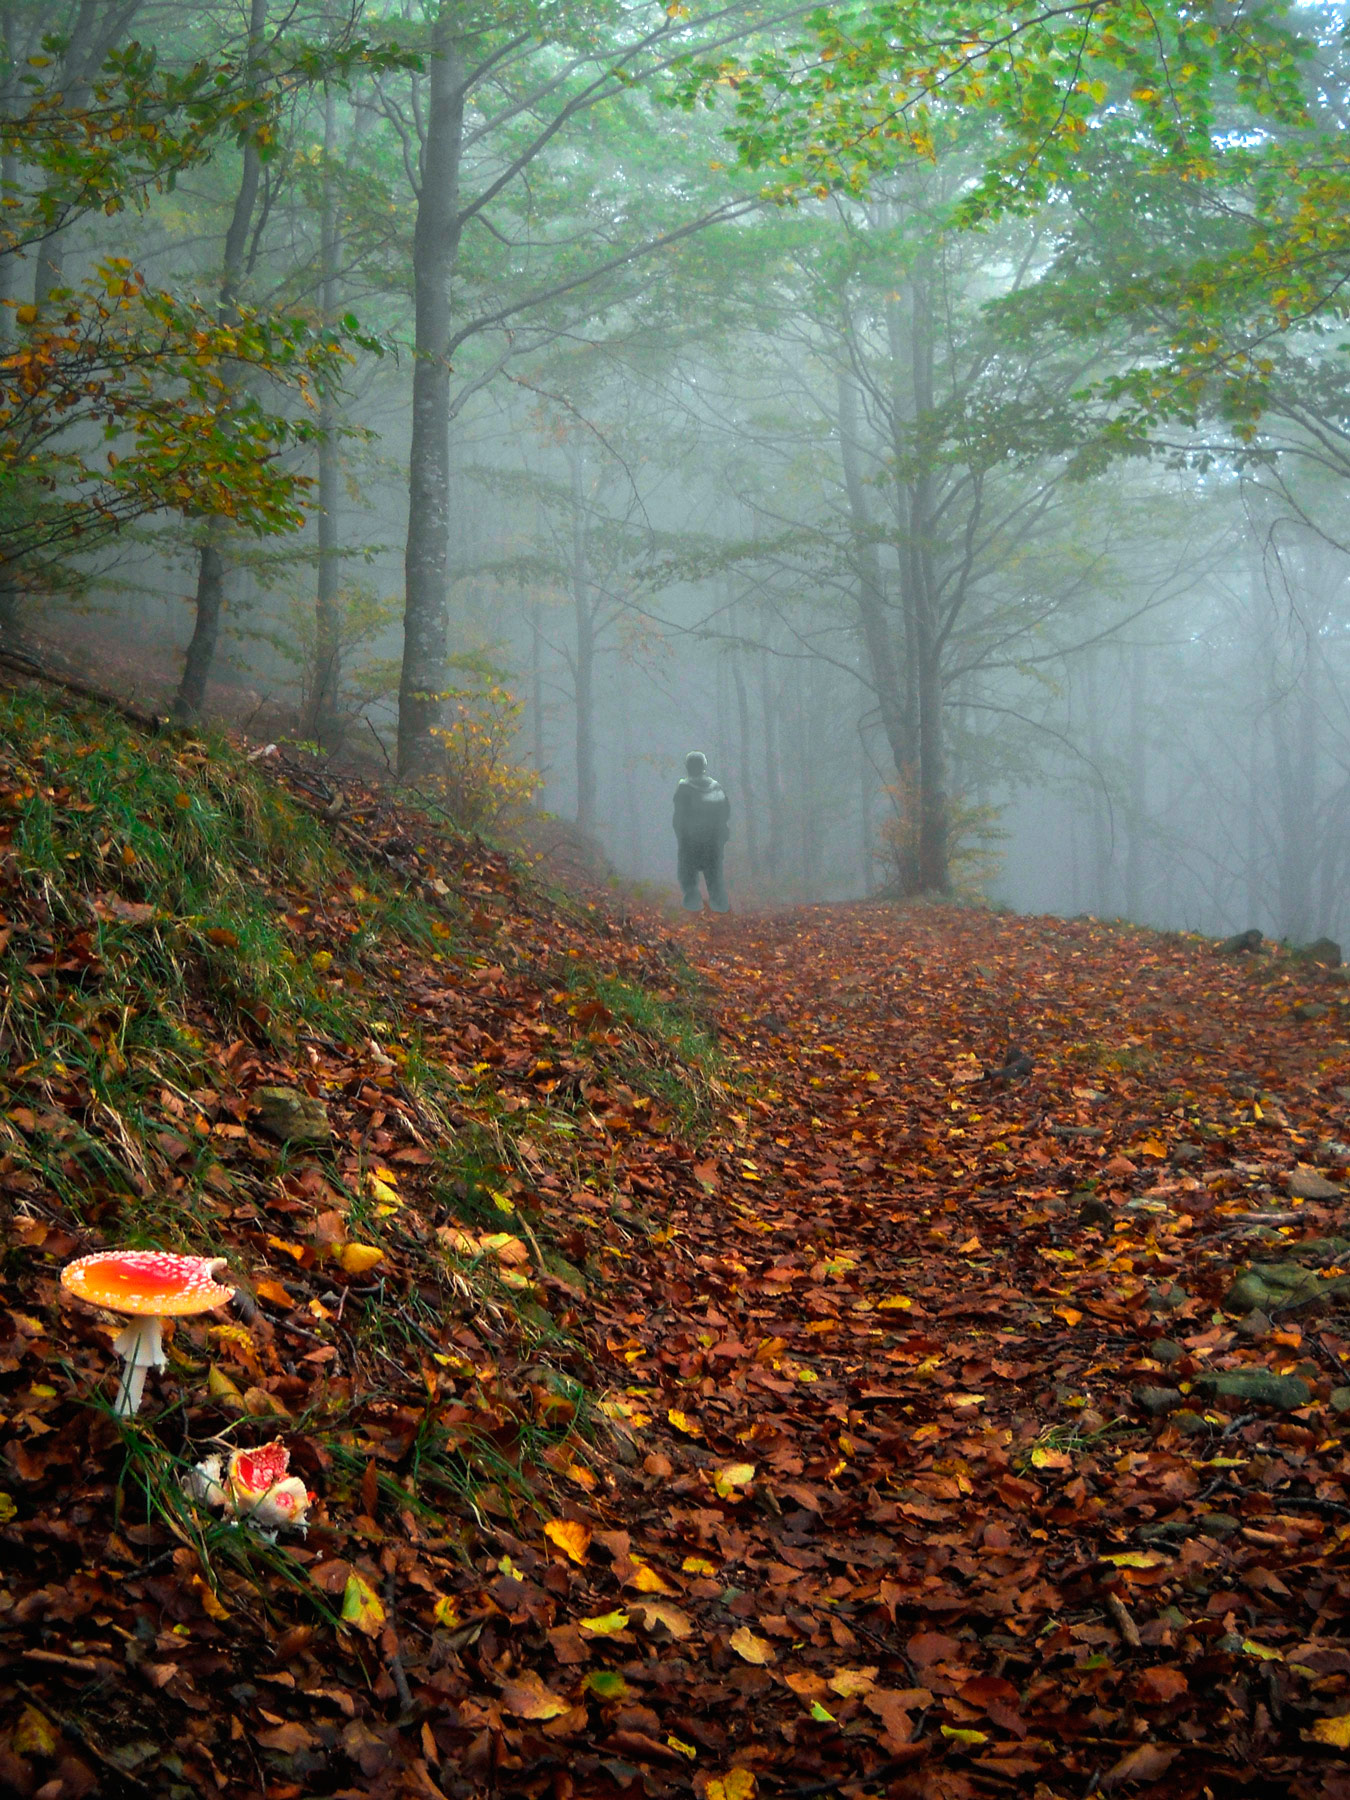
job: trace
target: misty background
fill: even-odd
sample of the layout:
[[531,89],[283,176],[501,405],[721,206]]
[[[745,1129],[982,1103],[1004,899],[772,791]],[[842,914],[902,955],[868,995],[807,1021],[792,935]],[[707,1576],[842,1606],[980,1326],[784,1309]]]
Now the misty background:
[[[229,52],[263,82],[289,39],[412,45],[422,63],[277,82],[267,143],[232,138],[134,211],[87,213],[0,258],[8,339],[113,256],[230,317],[242,307],[359,327],[339,384],[319,400],[321,435],[280,452],[314,484],[300,529],[261,536],[220,519],[151,511],[100,544],[12,583],[5,620],[10,638],[71,659],[117,688],[270,739],[314,743],[323,767],[397,771],[411,472],[416,493],[415,386],[428,292],[449,298],[437,432],[448,446],[444,597],[442,718],[472,733],[500,787],[470,824],[503,829],[529,800],[595,844],[621,880],[673,886],[670,798],[687,750],[703,749],[732,799],[729,877],[735,906],[930,893],[1223,934],[1253,925],[1276,938],[1350,937],[1350,577],[1345,360],[1333,332],[1296,324],[1273,351],[1272,402],[1252,434],[1200,419],[1140,453],[1100,455],[1107,381],[1138,358],[1140,325],[1109,322],[1089,338],[1065,324],[1065,294],[1130,242],[1145,262],[1184,229],[1169,206],[1106,165],[1073,196],[971,232],[951,223],[981,151],[978,124],[954,117],[932,147],[867,193],[772,206],[727,150],[718,111],[673,107],[663,86],[678,56],[786,29],[767,9],[578,9],[565,21],[436,10],[79,4],[62,13],[5,0],[6,102],[70,89],[119,44],[153,41],[165,67]],[[1330,13],[1308,80],[1329,116],[1350,100]],[[222,605],[200,689],[182,701],[185,660],[200,652],[213,579]],[[31,196],[44,177],[10,146],[6,190]],[[435,96],[431,57],[452,64],[454,93]]]

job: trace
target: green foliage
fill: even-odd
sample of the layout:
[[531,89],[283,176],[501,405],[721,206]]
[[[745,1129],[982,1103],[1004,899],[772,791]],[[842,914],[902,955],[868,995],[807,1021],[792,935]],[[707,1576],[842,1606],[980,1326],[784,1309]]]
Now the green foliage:
[[[311,479],[278,457],[288,445],[313,441],[316,429],[304,409],[318,386],[334,382],[350,356],[337,339],[297,318],[278,320],[244,310],[231,323],[219,323],[200,303],[150,289],[125,259],[114,259],[73,290],[54,293],[45,308],[19,307],[20,341],[0,365],[0,564],[22,567],[26,581],[51,580],[51,565],[74,551],[87,552],[137,518],[166,508],[184,515],[224,517],[262,534],[292,530],[303,521],[303,498]],[[302,402],[296,418],[265,409],[254,392],[241,389],[234,372],[240,364]]]
[[1033,0],[888,0],[813,11],[795,42],[686,64],[673,96],[686,107],[715,104],[720,90],[730,91],[735,120],[726,131],[746,168],[766,174],[771,198],[792,201],[837,190],[863,194],[874,179],[914,159],[931,160],[953,114],[966,113],[988,120],[983,170],[961,203],[967,223],[1038,205],[1060,184],[1074,179],[1090,135],[1104,129],[1132,138],[1142,158],[1182,164],[1195,179],[1211,175],[1223,153],[1213,130],[1220,97],[1230,88],[1255,116],[1297,121],[1305,114],[1300,72],[1307,50],[1277,5],[1237,13],[1210,0],[1195,6],[1154,6],[1131,0],[1105,8],[1089,0],[1050,10]]

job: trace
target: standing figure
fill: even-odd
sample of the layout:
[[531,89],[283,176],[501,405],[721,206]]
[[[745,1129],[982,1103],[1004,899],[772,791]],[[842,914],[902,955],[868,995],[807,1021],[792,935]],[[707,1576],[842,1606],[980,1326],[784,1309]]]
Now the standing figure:
[[729,831],[730,803],[721,785],[707,771],[707,757],[699,752],[691,752],[685,759],[686,774],[675,790],[673,823],[678,845],[678,874],[685,911],[700,912],[703,905],[699,890],[700,872],[706,883],[708,903],[712,911],[720,913],[729,910],[723,874],[723,857]]

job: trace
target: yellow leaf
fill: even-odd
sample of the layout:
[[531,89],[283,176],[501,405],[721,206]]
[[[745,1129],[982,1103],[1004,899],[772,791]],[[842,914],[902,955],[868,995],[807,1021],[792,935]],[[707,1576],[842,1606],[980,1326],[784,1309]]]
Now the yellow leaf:
[[669,1594],[675,1591],[659,1572],[646,1563],[635,1558],[635,1572],[625,1585],[635,1588],[638,1592],[652,1594]]
[[943,1736],[954,1743],[969,1746],[984,1744],[988,1741],[988,1734],[977,1730],[963,1729],[942,1725],[940,1729]]
[[886,1311],[900,1311],[912,1308],[913,1302],[911,1298],[903,1295],[896,1294],[886,1296],[877,1303],[877,1310]]
[[1070,1327],[1075,1326],[1081,1321],[1083,1314],[1078,1310],[1070,1306],[1053,1308],[1055,1315],[1061,1317]]
[[[681,1566],[683,1572],[696,1575],[715,1575],[717,1571],[716,1565],[706,1558],[694,1555],[690,1555],[684,1559]],[[0,1500],[0,1508],[4,1504]]]
[[592,1537],[590,1528],[578,1521],[554,1520],[544,1524],[544,1534],[549,1540],[564,1552],[571,1561],[579,1565],[585,1561]]
[[1260,1644],[1250,1639],[1244,1639],[1242,1645],[1243,1652],[1259,1660],[1270,1661],[1283,1661],[1283,1655],[1275,1649]]
[[516,1680],[505,1683],[501,1692],[503,1710],[518,1716],[537,1721],[558,1717],[569,1710],[568,1702],[544,1687],[541,1677],[533,1669],[524,1669]]
[[366,1185],[368,1193],[377,1203],[377,1210],[385,1217],[388,1212],[397,1211],[404,1203],[392,1183],[392,1179],[384,1179],[390,1175],[388,1170],[382,1170],[377,1173],[369,1171],[366,1177]]
[[1033,1467],[1065,1470],[1073,1468],[1072,1457],[1065,1452],[1038,1444],[1032,1451],[1030,1459]]
[[1106,1555],[1101,1560],[1119,1568],[1149,1569],[1162,1565],[1165,1560],[1162,1556],[1152,1552],[1124,1552]]
[[775,1661],[774,1651],[768,1641],[757,1636],[746,1626],[742,1626],[732,1634],[729,1641],[731,1646],[741,1658],[751,1664],[762,1665]]
[[345,1273],[358,1276],[367,1272],[384,1259],[384,1251],[378,1247],[352,1242],[343,1246],[338,1254],[338,1260]]
[[359,1573],[353,1572],[348,1576],[344,1591],[341,1612],[341,1619],[369,1637],[375,1637],[381,1632],[386,1620],[385,1610],[379,1598],[366,1580]]
[[721,1498],[728,1499],[735,1497],[736,1491],[749,1485],[754,1479],[757,1466],[746,1463],[738,1463],[725,1466],[714,1473],[713,1484],[716,1491]]
[[668,1422],[681,1432],[692,1437],[697,1437],[701,1435],[700,1427],[687,1414],[677,1409],[670,1409],[667,1414]]
[[626,1629],[630,1622],[628,1614],[620,1609],[609,1613],[579,1620],[579,1627],[593,1637],[614,1637]]
[[242,1409],[244,1404],[243,1394],[235,1383],[217,1365],[211,1365],[208,1371],[208,1394],[211,1398],[221,1402],[228,1406]]
[[0,1492],[0,1525],[6,1524],[17,1515],[17,1509],[10,1494]]
[[433,1618],[436,1625],[448,1630],[455,1630],[462,1622],[457,1600],[450,1596],[437,1596],[433,1610]]
[[226,1621],[232,1616],[220,1601],[207,1581],[201,1575],[193,1574],[190,1584],[204,1610],[209,1617],[217,1621]]
[[1341,1749],[1350,1749],[1350,1714],[1320,1718],[1314,1721],[1308,1735],[1314,1740]]
[[810,1715],[814,1721],[834,1723],[836,1718],[817,1700],[813,1700],[810,1709]]
[[692,1760],[697,1757],[696,1747],[673,1735],[668,1735],[666,1739],[667,1745],[681,1754]]
[[756,1780],[752,1771],[742,1768],[732,1768],[724,1776],[708,1780],[704,1800],[752,1800],[756,1792]]
[[854,1669],[840,1669],[828,1682],[828,1687],[842,1698],[850,1698],[867,1693],[875,1686],[879,1671],[877,1665]]
[[44,1714],[30,1704],[23,1708],[13,1734],[12,1744],[15,1754],[52,1758],[58,1753],[60,1746],[60,1734]]

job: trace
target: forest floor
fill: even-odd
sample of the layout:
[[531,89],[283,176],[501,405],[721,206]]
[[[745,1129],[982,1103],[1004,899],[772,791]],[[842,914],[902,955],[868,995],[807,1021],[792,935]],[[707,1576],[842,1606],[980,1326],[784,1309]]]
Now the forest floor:
[[[825,1796],[1350,1796],[1350,1512],[1341,1184],[1350,1172],[1350,1045],[1338,974],[1282,953],[1230,959],[1205,940],[1098,923],[877,904],[804,907],[686,926],[547,894],[506,858],[367,793],[329,822],[304,789],[194,740],[142,741],[114,721],[13,698],[0,725],[0,947],[6,996],[0,1175],[0,1788],[33,1800],[132,1795],[326,1796]],[[240,1313],[184,1323],[136,1421],[112,1416],[108,1321],[61,1299],[56,1275],[71,1255],[127,1239],[228,1254]],[[309,1535],[270,1541],[191,1500],[181,1479],[201,1455],[279,1438],[314,1494]],[[325,1105],[332,1135],[278,1145],[257,1096],[280,1083]]]

